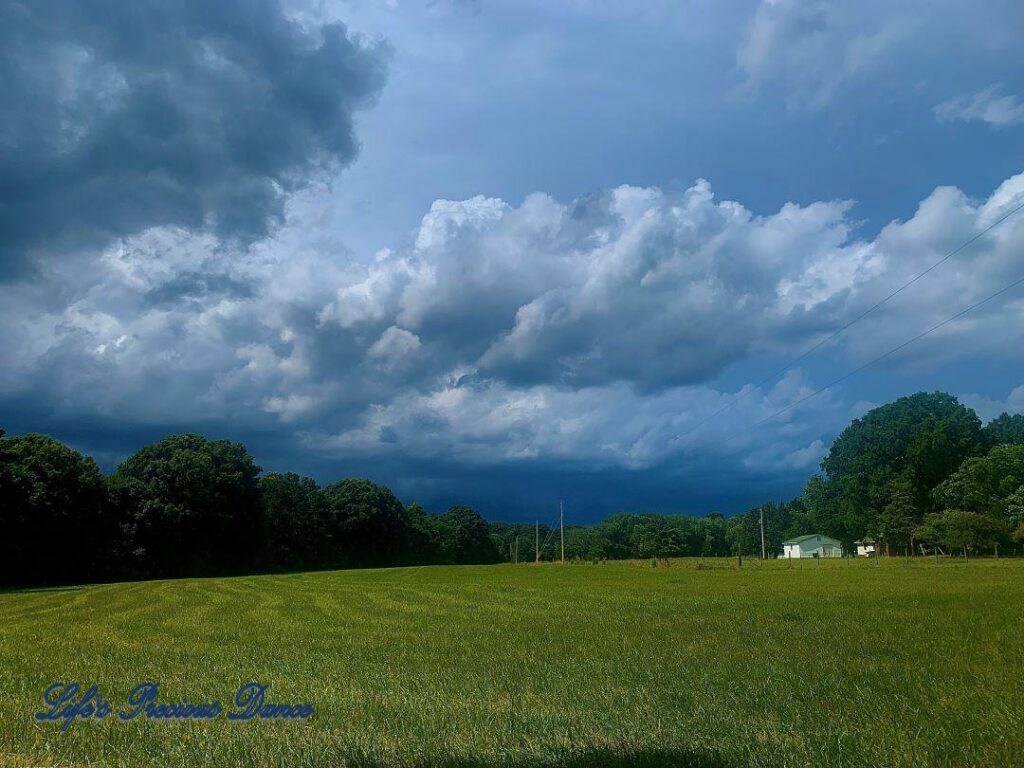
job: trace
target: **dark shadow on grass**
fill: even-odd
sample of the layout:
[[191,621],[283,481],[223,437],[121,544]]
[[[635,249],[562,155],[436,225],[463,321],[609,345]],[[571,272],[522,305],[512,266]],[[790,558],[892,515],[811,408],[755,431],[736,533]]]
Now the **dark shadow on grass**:
[[78,585],[76,586],[51,586],[45,587],[41,586],[31,587],[12,587],[0,589],[0,595],[5,594],[26,594],[41,593],[62,592],[77,591],[92,585]]
[[[403,763],[422,768],[654,768],[736,768],[744,763],[708,751],[685,749],[638,749],[593,748],[576,751],[561,757],[510,756],[502,758],[480,758],[425,759]],[[349,757],[344,763],[355,768],[385,768],[391,764],[371,759]]]

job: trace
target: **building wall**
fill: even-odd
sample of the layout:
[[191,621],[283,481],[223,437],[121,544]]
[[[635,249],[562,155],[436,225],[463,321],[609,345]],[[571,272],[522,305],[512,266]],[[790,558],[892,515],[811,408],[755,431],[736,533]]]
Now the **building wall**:
[[830,544],[826,544],[818,549],[819,555],[821,557],[835,558],[842,556],[842,550],[841,545],[839,546]]
[[812,558],[817,554],[818,557],[826,557],[830,558],[842,556],[842,552],[841,545],[831,543],[823,538],[823,541],[810,540],[800,544],[790,545],[784,545],[783,552],[780,556],[780,559],[792,558],[793,559],[804,558]]

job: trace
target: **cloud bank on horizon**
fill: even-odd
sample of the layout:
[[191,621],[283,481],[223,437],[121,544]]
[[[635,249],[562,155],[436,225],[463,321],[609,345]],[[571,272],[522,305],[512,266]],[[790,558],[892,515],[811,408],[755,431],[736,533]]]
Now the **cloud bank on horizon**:
[[[389,41],[353,32],[360,8],[343,5],[326,13],[297,6],[182,3],[96,9],[68,0],[58,6],[9,3],[3,10],[0,90],[11,115],[0,135],[0,232],[0,424],[55,433],[111,463],[156,434],[190,428],[245,439],[266,465],[325,475],[368,473],[426,501],[458,498],[461,486],[491,514],[514,513],[557,490],[560,472],[590,487],[586,502],[694,510],[718,492],[725,506],[797,489],[842,426],[874,404],[920,388],[948,388],[986,417],[1024,409],[1024,296],[1017,292],[957,320],[878,368],[867,383],[829,390],[755,430],[748,427],[1023,275],[1024,216],[1013,217],[797,368],[759,387],[752,383],[833,332],[1024,201],[1024,174],[1011,167],[984,191],[937,183],[907,204],[910,214],[871,229],[861,218],[867,201],[840,196],[764,206],[764,190],[751,188],[753,203],[717,194],[714,177],[666,175],[663,182],[523,193],[489,179],[474,194],[448,199],[444,178],[422,181],[413,167],[429,150],[372,126],[378,99],[386,115],[389,70],[403,94],[413,71],[402,52],[430,61],[426,44],[398,22]],[[872,81],[893,89],[891,67],[906,50],[920,60],[919,29],[937,23],[908,7],[897,18],[852,5],[780,0],[754,5],[731,21],[734,34],[732,85],[717,119],[738,120],[735,103],[778,102],[781,115],[828,114],[838,96]],[[412,223],[398,216],[371,256],[351,244],[368,208],[349,209],[343,189],[361,174],[358,147],[367,141],[410,152],[410,185],[431,198]],[[980,62],[977,84],[953,83],[941,101],[920,85],[919,113],[934,131],[998,131],[1004,141],[1021,141],[1013,78],[995,76]],[[509,6],[415,8],[445,29],[494,36],[488,17],[510,13]],[[506,488],[532,475],[545,479],[510,508]],[[377,192],[411,193],[381,172]],[[472,485],[471,477],[488,477],[494,490]],[[472,172],[446,159],[460,180]],[[595,20],[615,12],[597,2]]]

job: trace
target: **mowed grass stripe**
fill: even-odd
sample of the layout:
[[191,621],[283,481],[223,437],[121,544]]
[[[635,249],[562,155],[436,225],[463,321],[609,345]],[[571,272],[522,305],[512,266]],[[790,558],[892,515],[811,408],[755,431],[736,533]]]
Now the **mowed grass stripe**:
[[[13,765],[712,765],[1013,765],[1024,758],[1024,561],[881,560],[787,564],[715,560],[615,564],[420,568],[137,583],[0,594],[0,761]],[[78,722],[67,733],[32,722],[46,684],[68,679],[97,683],[117,704],[142,679],[161,681],[163,701],[228,699],[250,678],[270,684],[273,701],[311,702],[317,711],[310,722]]]

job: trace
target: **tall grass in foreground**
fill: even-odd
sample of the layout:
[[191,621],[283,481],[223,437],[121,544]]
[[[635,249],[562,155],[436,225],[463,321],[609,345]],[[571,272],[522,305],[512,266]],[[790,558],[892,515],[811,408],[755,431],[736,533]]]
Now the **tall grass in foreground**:
[[[1022,765],[1024,760],[1024,561],[885,560],[865,561],[736,562],[716,559],[618,564],[416,568],[125,584],[0,594],[0,765],[225,766],[435,765],[440,766]],[[228,700],[244,681],[262,680],[274,701],[311,702],[317,710],[309,722],[78,722],[67,731],[32,721],[45,685],[70,680],[98,684],[116,706],[143,679],[161,682],[163,702]]]

